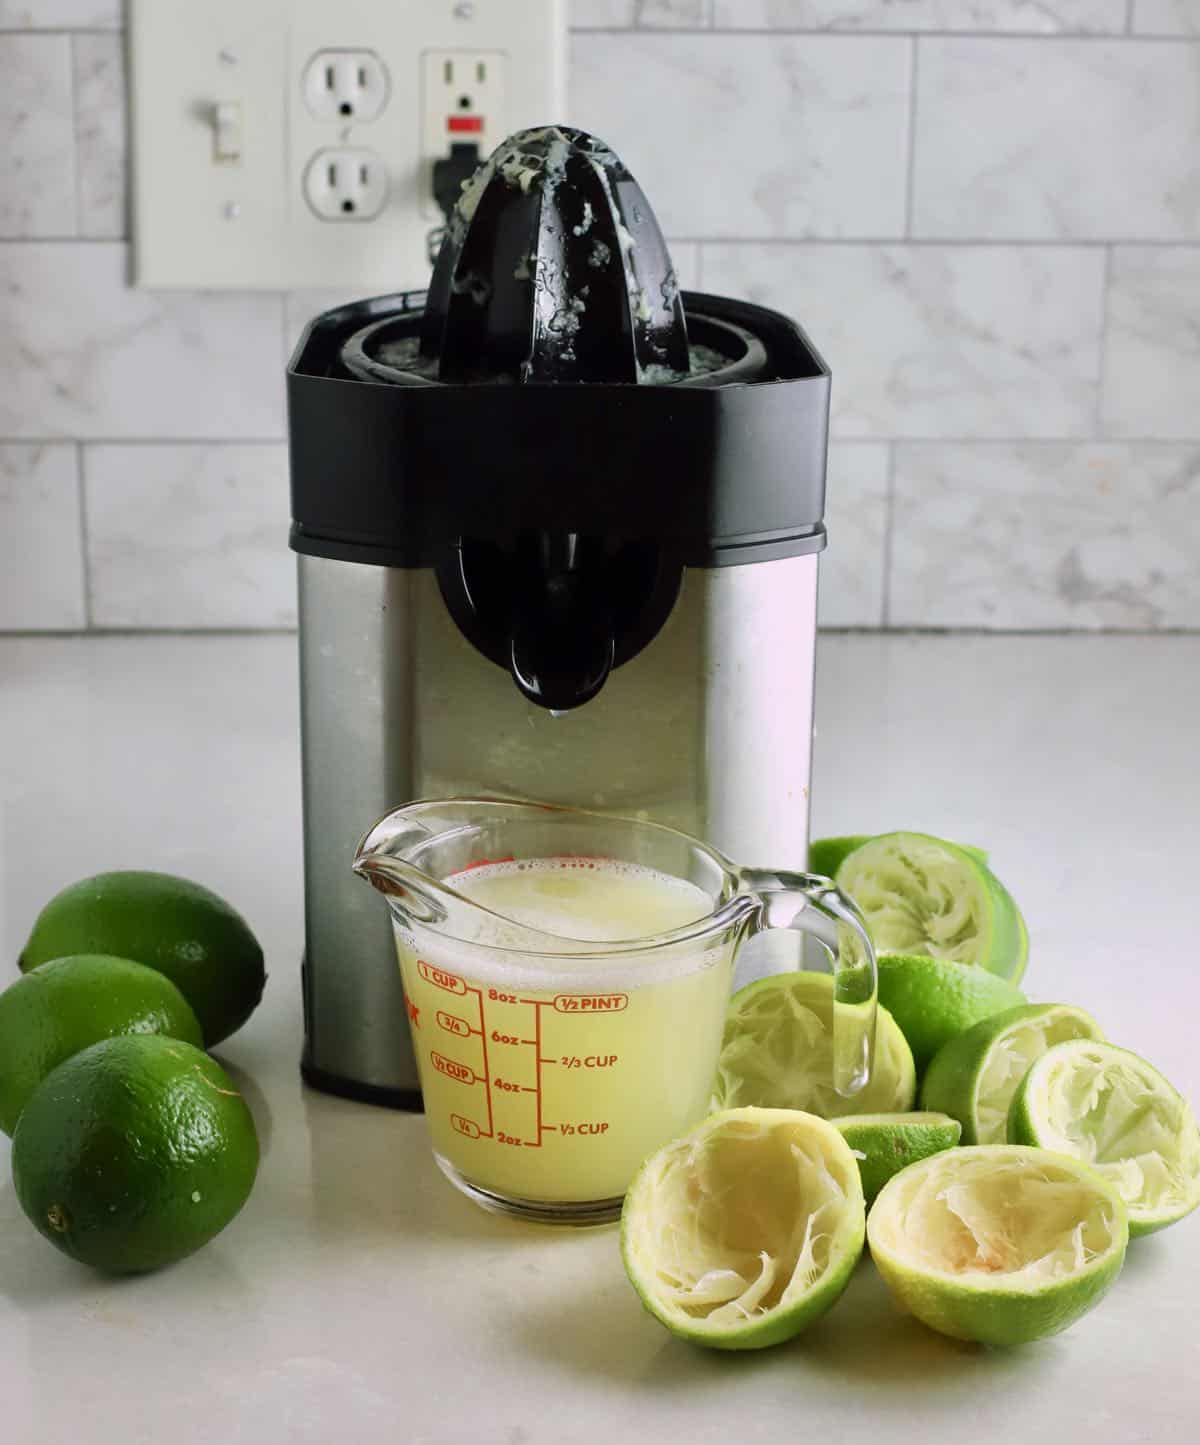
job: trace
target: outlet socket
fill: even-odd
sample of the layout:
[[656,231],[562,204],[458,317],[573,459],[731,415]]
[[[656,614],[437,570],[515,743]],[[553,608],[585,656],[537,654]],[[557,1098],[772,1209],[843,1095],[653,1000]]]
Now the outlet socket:
[[434,199],[433,166],[438,160],[449,156],[452,144],[475,143],[481,162],[508,135],[508,55],[502,51],[436,50],[421,53],[422,169],[426,180],[422,188],[421,214],[434,222],[444,219]]
[[314,155],[304,173],[304,195],[313,212],[322,220],[336,222],[361,222],[374,220],[384,209],[388,195],[388,174],[383,159],[370,150],[348,147],[322,149]]
[[302,82],[304,98],[310,113],[318,120],[343,123],[371,121],[381,114],[389,100],[390,79],[386,65],[377,54],[368,50],[322,50],[312,57],[305,69]]

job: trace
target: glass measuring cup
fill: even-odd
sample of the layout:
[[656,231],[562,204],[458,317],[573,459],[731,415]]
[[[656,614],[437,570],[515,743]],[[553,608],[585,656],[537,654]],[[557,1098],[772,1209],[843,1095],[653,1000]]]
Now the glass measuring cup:
[[[598,1223],[619,1216],[623,1194],[642,1159],[707,1115],[735,958],[742,941],[766,929],[793,928],[812,934],[834,961],[834,1088],[849,1097],[869,1078],[875,1021],[876,967],[869,935],[855,905],[826,878],[739,867],[702,842],[664,825],[550,805],[467,798],[416,802],[391,812],[361,841],[352,866],[387,898],[392,917],[418,1066],[437,1164],[457,1187],[488,1209],[547,1222]],[[490,910],[464,894],[469,869],[534,861],[568,869],[603,869],[631,865],[689,883],[707,907],[703,915],[667,933],[599,942],[540,930]]]

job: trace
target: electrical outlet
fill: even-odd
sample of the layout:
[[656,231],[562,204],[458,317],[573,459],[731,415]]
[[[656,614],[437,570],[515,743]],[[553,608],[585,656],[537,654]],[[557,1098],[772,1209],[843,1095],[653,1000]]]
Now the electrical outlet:
[[313,157],[305,171],[304,194],[314,213],[324,221],[371,221],[383,211],[388,196],[388,173],[381,157],[368,150],[345,147],[322,150]]
[[451,157],[453,147],[475,147],[475,160],[483,160],[509,132],[507,116],[507,79],[508,57],[504,52],[430,50],[422,54],[421,77],[422,135],[422,164],[429,177],[422,200],[422,214],[433,221],[443,220],[443,211],[435,200],[434,167],[438,161]]
[[[570,119],[565,107],[566,0],[337,0],[129,0],[129,28],[135,279],[139,285],[271,289],[327,288],[367,294],[421,286],[429,276],[428,237],[443,220],[433,197],[433,167],[457,145],[477,146],[480,159],[514,129]],[[476,157],[467,150],[453,164],[461,170]]]
[[390,87],[387,67],[375,52],[360,50],[323,50],[313,56],[305,70],[302,82],[304,97],[310,111],[318,120],[338,122],[374,120],[383,110],[388,101]]

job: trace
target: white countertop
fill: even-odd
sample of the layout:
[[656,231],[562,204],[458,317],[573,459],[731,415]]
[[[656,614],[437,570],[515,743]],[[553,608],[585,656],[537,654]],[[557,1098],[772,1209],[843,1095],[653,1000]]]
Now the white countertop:
[[[7,1173],[7,1141],[0,1142],[0,1438],[8,1445],[69,1442],[368,1445],[613,1442],[880,1441],[1109,1445],[1195,1441],[1200,1424],[1200,1217],[1132,1245],[1122,1279],[1099,1309],[1057,1339],[1015,1351],[990,1351],[941,1338],[893,1310],[868,1261],[831,1315],[793,1343],[753,1356],[720,1356],[677,1342],[641,1310],[619,1264],[615,1229],[560,1231],[492,1218],[458,1195],[434,1170],[422,1119],[309,1093],[300,1084],[301,847],[294,638],[168,637],[0,640],[0,985],[16,977],[15,957],[38,908],[62,884],[99,869],[149,866],[196,877],[230,897],[250,918],[266,949],[271,978],[262,1008],[218,1053],[235,1070],[257,1116],[265,1152],[257,1186],[244,1212],[209,1248],[159,1275],[108,1281],[56,1253],[22,1218]],[[1148,1055],[1195,1102],[1200,1102],[1195,925],[1200,839],[1200,637],[1115,638],[839,636],[821,641],[814,834],[917,827],[987,846],[1031,925],[1030,997],[1085,1005],[1118,1041]]]

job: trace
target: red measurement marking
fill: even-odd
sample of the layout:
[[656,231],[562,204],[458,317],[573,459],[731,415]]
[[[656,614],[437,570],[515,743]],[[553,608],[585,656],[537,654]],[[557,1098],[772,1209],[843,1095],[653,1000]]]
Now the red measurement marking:
[[481,989],[472,989],[471,992],[475,994],[478,1006],[479,1027],[478,1031],[481,1042],[483,1055],[485,1095],[487,1102],[489,1128],[488,1133],[489,1137],[495,1138],[496,1132],[492,1103],[490,1066],[488,1056],[486,1029],[484,1013],[483,995]]
[[443,1030],[459,1037],[468,1037],[472,1031],[467,1021],[447,1012],[439,1010],[436,1014],[436,1021]]
[[583,995],[561,994],[555,996],[552,1003],[555,1010],[562,1013],[594,1013],[623,1011],[628,1006],[628,995],[623,993],[603,995]]
[[451,1123],[456,1132],[470,1139],[477,1139],[481,1137],[479,1126],[475,1122],[457,1114],[451,1114]]
[[418,964],[418,971],[423,979],[448,992],[460,995],[465,995],[467,988],[463,980],[419,959]]
[[537,1144],[541,1145],[543,1130],[542,1123],[541,1034],[541,1007],[535,1009],[535,1054],[536,1108]]
[[587,1122],[565,1123],[558,1127],[564,1137],[577,1136],[597,1136],[605,1134],[610,1126],[608,1121],[585,1121]]
[[563,1056],[557,1061],[564,1067],[571,1069],[589,1069],[613,1067],[618,1061],[618,1056],[614,1055],[603,1056],[589,1055],[587,1056]]
[[460,1082],[472,1084],[478,1080],[474,1071],[468,1066],[458,1061],[447,1058],[436,1051],[432,1051],[430,1056],[435,1069],[440,1073],[447,1077]]

